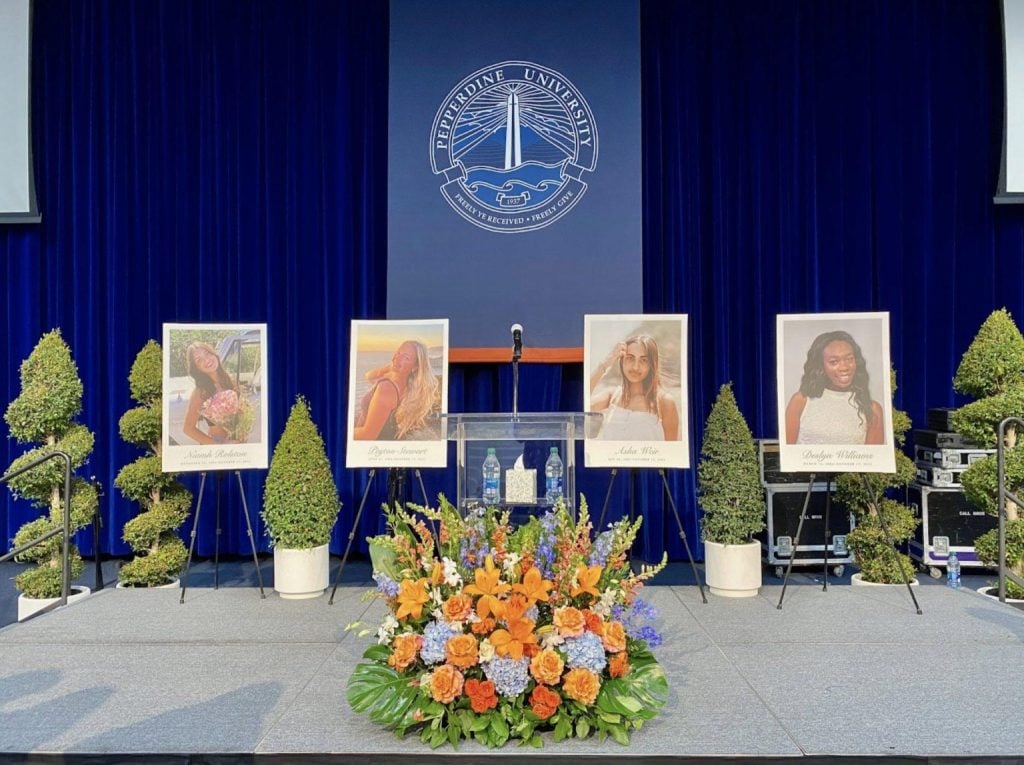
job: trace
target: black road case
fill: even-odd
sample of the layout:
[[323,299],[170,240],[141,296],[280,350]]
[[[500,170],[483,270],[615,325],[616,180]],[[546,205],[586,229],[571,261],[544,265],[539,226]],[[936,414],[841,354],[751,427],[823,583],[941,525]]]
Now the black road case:
[[987,567],[978,558],[974,547],[975,541],[979,536],[997,527],[997,518],[987,514],[970,503],[961,488],[941,488],[913,483],[908,486],[908,504],[920,522],[914,536],[908,543],[910,556],[934,577],[938,578],[943,575],[950,551],[956,551],[962,569]]

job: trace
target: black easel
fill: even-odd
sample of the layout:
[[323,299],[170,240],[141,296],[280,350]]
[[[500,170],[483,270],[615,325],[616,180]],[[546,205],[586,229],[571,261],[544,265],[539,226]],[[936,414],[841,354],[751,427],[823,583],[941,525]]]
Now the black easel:
[[[351,548],[375,473],[376,469],[371,467],[367,477],[367,482],[354,518],[352,527],[348,537],[348,542],[337,572],[328,605],[333,605],[334,601]],[[388,468],[387,485],[387,502],[389,507],[404,499],[407,477],[405,468]],[[413,473],[418,483],[424,498],[424,505],[428,504],[427,492],[419,468],[413,468]],[[435,542],[438,536],[434,530]]]
[[[184,603],[185,594],[188,584],[189,573],[195,545],[196,535],[205,487],[207,472],[203,471],[201,475],[200,486],[190,538],[189,550],[182,582],[182,587],[179,603]],[[234,470],[243,506],[243,515],[245,520],[256,572],[261,599],[266,598],[265,594],[247,502],[244,487],[239,470]],[[214,571],[214,588],[219,587],[219,544],[221,532],[220,515],[220,508],[221,488],[223,471],[215,471],[217,476],[216,507],[215,515],[216,521]]]
[[[658,472],[662,481],[664,494],[675,518],[680,538],[684,545],[703,603],[708,603],[702,582],[697,570],[684,528],[667,480],[667,474],[665,468],[659,468]],[[604,502],[597,529],[598,534],[604,529],[604,522],[613,486],[618,472],[618,468],[612,468],[609,485]],[[638,468],[630,468],[629,489],[629,518],[631,522],[635,519],[635,485],[638,473]]]

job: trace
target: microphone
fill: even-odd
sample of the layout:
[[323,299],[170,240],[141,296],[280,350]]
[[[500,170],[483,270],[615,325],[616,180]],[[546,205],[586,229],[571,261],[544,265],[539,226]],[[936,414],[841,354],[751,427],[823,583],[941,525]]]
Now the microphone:
[[523,328],[521,324],[516,323],[511,326],[511,330],[513,339],[513,360],[520,360],[522,353],[522,332]]

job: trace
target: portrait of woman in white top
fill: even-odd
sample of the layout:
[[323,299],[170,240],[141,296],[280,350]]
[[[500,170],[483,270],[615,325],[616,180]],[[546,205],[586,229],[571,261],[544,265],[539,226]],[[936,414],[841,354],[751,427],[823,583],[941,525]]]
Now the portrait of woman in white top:
[[597,439],[616,441],[675,441],[680,439],[680,426],[679,411],[673,398],[664,388],[662,382],[661,363],[658,344],[651,335],[637,334],[615,344],[604,360],[594,369],[589,382],[592,395],[610,372],[616,372],[622,382],[614,388],[593,398],[590,403],[590,410],[604,414],[603,423]]
[[866,362],[860,346],[847,331],[831,331],[817,335],[808,350],[799,389],[790,399],[785,411],[785,443],[790,444],[820,444],[879,445],[884,443],[884,417],[881,405],[872,399]]

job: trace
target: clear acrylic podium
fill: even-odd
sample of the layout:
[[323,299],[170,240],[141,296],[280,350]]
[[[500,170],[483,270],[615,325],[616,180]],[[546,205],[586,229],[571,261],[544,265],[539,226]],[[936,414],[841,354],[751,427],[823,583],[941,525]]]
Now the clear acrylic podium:
[[[502,469],[500,504],[505,507],[546,509],[553,504],[545,498],[544,467],[552,446],[557,447],[564,466],[563,481],[564,500],[574,513],[576,501],[575,478],[575,441],[596,435],[603,417],[598,413],[579,413],[551,412],[547,413],[462,413],[445,415],[447,438],[456,442],[458,508],[463,513],[483,506],[482,491],[482,467],[488,448],[494,448]],[[513,468],[520,455],[525,469],[535,471],[536,500],[531,502],[508,497],[505,471]]]

